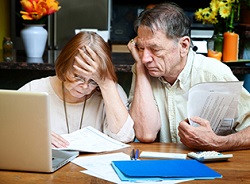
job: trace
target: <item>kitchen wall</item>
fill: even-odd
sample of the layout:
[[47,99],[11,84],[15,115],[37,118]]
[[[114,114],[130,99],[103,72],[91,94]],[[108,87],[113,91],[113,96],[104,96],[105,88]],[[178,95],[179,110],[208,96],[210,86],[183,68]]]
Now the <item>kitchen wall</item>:
[[[126,44],[129,40],[135,36],[135,33],[133,27],[134,21],[141,11],[142,11],[150,5],[155,4],[166,2],[166,0],[116,0],[112,0],[112,5],[111,30],[111,41],[110,39],[111,44]],[[211,0],[170,0],[176,3],[181,7],[182,7],[187,15],[188,15],[192,22],[192,27],[199,26],[199,28],[205,29],[205,25],[201,24],[197,24],[197,22],[194,18],[194,12],[199,8],[207,7],[209,5],[210,1]]]
[[[164,0],[102,0],[70,0],[72,1],[64,0],[58,0],[61,4],[62,8],[56,15],[56,19],[52,18],[55,16],[50,16],[52,24],[47,24],[49,29],[47,29],[49,33],[48,42],[48,49],[60,49],[68,41],[70,37],[74,35],[74,30],[84,28],[96,28],[100,29],[100,26],[104,21],[107,25],[105,17],[109,20],[108,30],[110,31],[110,44],[127,44],[128,41],[136,35],[133,28],[134,21],[140,12],[144,10],[148,5],[152,4],[156,4],[161,3],[166,1]],[[19,50],[24,48],[20,36],[20,31],[22,28],[22,22],[15,14],[20,8],[19,0],[3,0],[11,2],[11,36],[14,43],[14,48]],[[185,11],[192,21],[192,25],[195,25],[193,14],[198,8],[205,7],[209,4],[210,0],[189,0],[185,1],[181,0],[171,0],[182,7]],[[111,7],[105,7],[106,2],[110,2]],[[205,29],[204,27],[205,25],[199,23],[199,28]],[[94,14],[97,15],[97,18],[88,15]],[[52,19],[57,21],[56,23],[52,23]],[[104,17],[101,20],[98,16]],[[64,22],[68,19],[67,24]],[[98,14],[96,14],[97,10]],[[89,16],[91,19],[89,20]]]

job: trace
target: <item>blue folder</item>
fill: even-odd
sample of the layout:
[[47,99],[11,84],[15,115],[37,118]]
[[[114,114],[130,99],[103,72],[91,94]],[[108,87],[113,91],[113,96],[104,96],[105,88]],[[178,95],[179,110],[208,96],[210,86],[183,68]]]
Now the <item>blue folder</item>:
[[201,163],[196,160],[140,160],[134,161],[112,161],[112,165],[114,169],[122,181],[130,181],[149,180],[184,179],[208,179],[221,178],[222,175],[213,170],[205,165],[206,164]]

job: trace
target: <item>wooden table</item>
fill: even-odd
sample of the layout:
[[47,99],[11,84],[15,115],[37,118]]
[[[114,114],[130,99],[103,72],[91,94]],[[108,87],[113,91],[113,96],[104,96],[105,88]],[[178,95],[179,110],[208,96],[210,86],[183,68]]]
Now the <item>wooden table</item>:
[[[47,183],[59,184],[70,183],[77,184],[75,183],[94,184],[106,184],[110,182],[79,172],[85,169],[71,163],[70,163],[65,166],[57,171],[51,174],[37,173],[19,172],[9,171],[0,171],[0,184],[24,183],[27,184],[32,183],[36,184]],[[250,183],[250,150],[243,150],[239,151],[235,151],[223,152],[226,153],[232,153],[234,157],[229,159],[231,160],[224,162],[219,162],[207,163],[205,164],[224,176],[220,179],[210,180],[197,180],[186,182],[184,183],[224,183],[222,184],[229,183],[227,184],[236,183]],[[167,144],[161,143],[153,143],[149,144],[137,143],[130,143],[131,147],[120,150],[115,152],[123,152],[129,155],[133,148],[138,149],[141,151],[156,151],[160,152],[183,153],[187,153],[192,151],[181,144],[177,144],[171,143]],[[88,154],[82,154],[80,156],[90,155]]]

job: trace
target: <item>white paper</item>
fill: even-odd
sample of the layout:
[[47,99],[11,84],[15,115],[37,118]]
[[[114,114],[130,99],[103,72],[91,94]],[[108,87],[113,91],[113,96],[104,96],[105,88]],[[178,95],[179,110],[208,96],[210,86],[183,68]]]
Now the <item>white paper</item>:
[[198,125],[191,121],[190,117],[194,116],[198,116],[202,118],[206,119],[211,122],[211,127],[215,133],[221,135],[229,133],[232,129],[233,123],[234,123],[234,119],[237,114],[238,104],[242,88],[243,82],[237,81],[233,81],[231,82],[216,82],[200,83],[192,87],[189,91],[188,96],[187,109],[189,121],[191,125],[196,126]]
[[[71,162],[77,165],[86,169],[88,170],[80,171],[85,174],[86,174],[106,180],[114,183],[121,184],[127,184],[132,182],[124,182],[119,179],[119,177],[114,170],[111,164],[112,161],[125,160],[130,160],[130,156],[124,153],[120,152],[118,153],[114,153],[101,155],[89,156],[82,156],[78,157],[72,161]],[[183,180],[173,181],[174,180],[156,181],[158,182],[150,181],[139,182],[137,183],[152,184],[167,184],[180,183],[185,181],[189,181],[188,178],[187,180]]]
[[95,153],[102,152],[118,150],[123,148],[130,147],[130,145],[126,144],[123,143],[116,140],[97,130],[90,126],[89,126],[69,134],[65,134],[61,135],[63,138],[67,140],[70,144],[67,148],[58,148],[61,150],[74,150],[82,152],[91,152]]
[[72,161],[73,163],[86,169],[88,170],[86,171],[82,171],[83,173],[90,174],[96,177],[113,182],[117,183],[121,181],[111,165],[112,160],[113,161],[122,160],[130,160],[130,156],[124,153],[120,153],[114,153],[101,155],[89,156],[79,157],[75,159]]
[[165,159],[186,159],[187,154],[175,153],[158,152],[143,151],[142,151],[140,155],[140,158],[150,158]]

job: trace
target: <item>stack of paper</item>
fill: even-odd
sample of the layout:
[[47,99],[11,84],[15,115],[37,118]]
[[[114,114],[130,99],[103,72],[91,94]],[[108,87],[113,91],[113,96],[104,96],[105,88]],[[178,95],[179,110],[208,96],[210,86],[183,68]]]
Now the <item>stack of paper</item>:
[[121,180],[122,181],[137,182],[145,180],[150,181],[148,180],[155,181],[170,180],[170,179],[174,180],[193,179],[208,179],[221,178],[222,175],[211,169],[202,163],[195,160],[141,160],[137,161],[113,161],[112,164],[113,167],[116,172]]
[[[73,163],[88,170],[80,171],[85,174],[86,174],[106,180],[114,183],[121,184],[127,184],[132,182],[126,181],[121,181],[121,180],[111,165],[112,161],[119,161],[123,160],[123,161],[127,160],[128,161],[130,160],[130,156],[124,153],[119,152],[121,153],[113,153],[100,155],[88,156],[81,156],[73,160],[72,163]],[[145,181],[140,181],[140,184],[174,184],[182,182],[192,180],[190,179],[186,179],[186,178],[182,180],[168,180],[168,179],[160,181],[149,181],[143,180]]]
[[89,156],[81,157],[81,156],[73,160],[72,163],[73,163],[86,169],[88,170],[82,171],[83,173],[97,177],[111,182],[118,183],[121,181],[113,169],[111,165],[112,160],[113,161],[120,160],[130,160],[130,156],[124,153],[119,152],[121,153],[119,153],[115,153],[100,155]]

